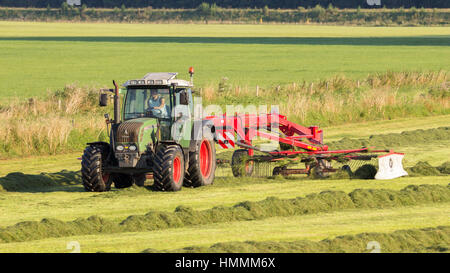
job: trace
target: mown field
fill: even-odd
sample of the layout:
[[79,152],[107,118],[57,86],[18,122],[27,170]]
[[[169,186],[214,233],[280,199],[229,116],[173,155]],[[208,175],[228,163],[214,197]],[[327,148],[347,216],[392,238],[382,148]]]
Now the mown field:
[[[78,153],[73,154],[2,161],[0,172],[0,183],[4,189],[0,194],[2,214],[0,218],[1,225],[0,232],[0,252],[67,252],[66,245],[68,241],[80,241],[82,251],[94,252],[99,251],[128,252],[153,251],[193,251],[181,248],[193,246],[200,247],[198,251],[258,251],[264,251],[271,245],[287,243],[297,245],[297,251],[333,250],[325,248],[305,248],[303,240],[307,240],[307,245],[338,236],[374,232],[383,238],[398,230],[408,230],[407,235],[417,229],[449,225],[450,193],[448,175],[406,177],[388,181],[348,179],[335,179],[313,180],[301,176],[284,179],[258,178],[236,179],[228,177],[218,177],[214,185],[198,189],[183,188],[182,192],[172,193],[153,192],[150,187],[116,190],[106,193],[85,193],[80,183]],[[282,210],[286,205],[268,204],[267,209],[270,213],[265,216],[256,210],[255,214],[229,219],[220,213],[211,219],[189,214],[208,211],[217,206],[231,209],[243,202],[264,202],[269,197],[275,197],[281,201],[299,197],[306,199],[301,210]],[[410,120],[403,120],[354,124],[361,129],[354,133],[354,138],[367,139],[369,131],[384,128],[384,133],[398,133],[398,127],[414,130],[423,122],[425,131],[448,123],[448,116],[422,118],[415,123]],[[410,150],[405,159],[407,168],[415,165],[420,159],[426,158],[432,166],[437,166],[447,161],[449,140],[434,140],[430,134],[428,147],[437,146],[427,151],[416,149],[413,142],[394,147],[396,151]],[[386,245],[386,251],[419,251],[432,252],[448,250],[448,237],[442,237],[438,244],[426,241],[407,247],[408,241],[394,245]],[[339,126],[326,128],[331,139],[338,140],[349,134]],[[188,219],[198,219],[193,221],[173,220],[170,214],[179,209],[188,209]],[[356,189],[369,190],[360,201],[353,200],[354,206],[347,199],[346,195],[354,196]],[[411,185],[429,185],[433,188],[412,190],[413,197],[406,195],[405,188]],[[170,215],[156,219],[142,220],[151,211]],[[235,243],[246,241],[265,242],[270,245],[242,245]],[[364,252],[365,248],[357,247],[337,251]],[[331,197],[321,197],[320,192],[333,192]],[[227,243],[219,247],[207,248],[217,243]],[[155,224],[162,219],[170,219],[164,224]],[[21,169],[26,174],[12,173]],[[135,224],[123,226],[123,222],[130,222]],[[448,234],[446,229],[437,233]],[[49,173],[39,175],[43,170]],[[251,204],[248,213],[253,212]],[[280,248],[287,252],[289,248]],[[312,198],[311,194],[319,196]]]
[[[68,252],[67,243],[78,240],[82,252],[328,252],[368,252],[366,246],[369,241],[379,241],[382,252],[448,252],[450,248],[450,169],[450,97],[448,89],[449,28],[382,28],[278,25],[198,25],[84,24],[0,22],[0,96],[0,119],[5,129],[0,134],[0,252]],[[112,78],[122,82],[129,78],[141,76],[150,71],[184,71],[191,65],[196,68],[196,81],[206,104],[277,104],[288,117],[305,125],[317,124],[324,128],[325,142],[333,147],[359,147],[367,145],[393,149],[406,154],[403,162],[410,176],[387,181],[341,178],[313,179],[302,176],[234,179],[227,171],[219,170],[214,185],[173,193],[153,192],[150,179],[143,188],[134,187],[103,193],[85,193],[80,180],[80,158],[85,142],[104,137],[103,110],[96,106],[96,86],[109,86]],[[230,156],[229,151],[218,150],[220,158]],[[255,85],[261,86],[259,96],[255,96]],[[222,77],[230,79],[220,84]]]

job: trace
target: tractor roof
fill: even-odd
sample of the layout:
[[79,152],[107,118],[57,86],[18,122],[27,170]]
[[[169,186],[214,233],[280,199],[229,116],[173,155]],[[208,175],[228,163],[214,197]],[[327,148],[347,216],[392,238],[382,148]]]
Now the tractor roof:
[[156,73],[149,73],[145,75],[142,79],[130,80],[123,84],[124,87],[133,86],[150,86],[155,85],[159,86],[163,85],[170,86],[173,84],[177,85],[175,86],[186,87],[190,87],[193,85],[188,81],[179,79],[175,79],[178,74],[179,73],[171,72],[160,72]]

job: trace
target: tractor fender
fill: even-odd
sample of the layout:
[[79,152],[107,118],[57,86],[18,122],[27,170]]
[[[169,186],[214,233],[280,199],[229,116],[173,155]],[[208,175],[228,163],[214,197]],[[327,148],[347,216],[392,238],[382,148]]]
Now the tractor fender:
[[112,147],[109,143],[100,141],[96,141],[98,142],[91,142],[87,143],[87,145],[92,146],[102,147],[106,148],[103,150],[107,152],[108,153],[104,155],[106,159],[107,158],[108,161],[111,160],[111,156],[113,155],[113,151]]
[[99,141],[97,142],[91,142],[87,143],[87,145],[94,146],[99,146],[106,147],[108,150],[110,152],[112,148],[110,144],[106,142]]
[[216,132],[214,124],[211,120],[197,120],[193,122],[193,126],[192,131],[190,144],[189,151],[191,152],[195,152],[196,148],[196,141],[202,139],[203,134],[207,133],[211,133],[213,136],[215,142],[216,140]]

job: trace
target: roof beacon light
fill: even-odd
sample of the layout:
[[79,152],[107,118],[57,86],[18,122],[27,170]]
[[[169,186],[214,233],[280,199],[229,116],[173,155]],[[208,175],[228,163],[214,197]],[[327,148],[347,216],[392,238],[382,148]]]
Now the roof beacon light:
[[193,80],[194,68],[192,67],[189,68],[190,80],[192,86],[193,84]]

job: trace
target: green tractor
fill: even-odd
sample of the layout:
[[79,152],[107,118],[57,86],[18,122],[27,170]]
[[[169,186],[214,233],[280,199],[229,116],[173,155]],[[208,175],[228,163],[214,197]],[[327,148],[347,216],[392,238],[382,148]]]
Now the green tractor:
[[[153,176],[154,182],[153,186],[156,190],[165,191],[179,191],[183,186],[194,187],[213,184],[216,165],[216,155],[214,137],[214,126],[208,120],[194,119],[194,107],[192,93],[192,81],[193,69],[190,67],[191,81],[176,79],[177,73],[149,73],[141,79],[128,80],[120,90],[117,84],[113,81],[115,88],[100,92],[100,106],[107,106],[112,91],[114,100],[114,117],[111,121],[109,114],[105,114],[110,142],[90,142],[84,151],[81,163],[82,182],[86,191],[102,192],[110,190],[112,183],[117,188],[129,187],[133,185],[143,186],[147,178]],[[124,95],[122,104],[119,93]]]

